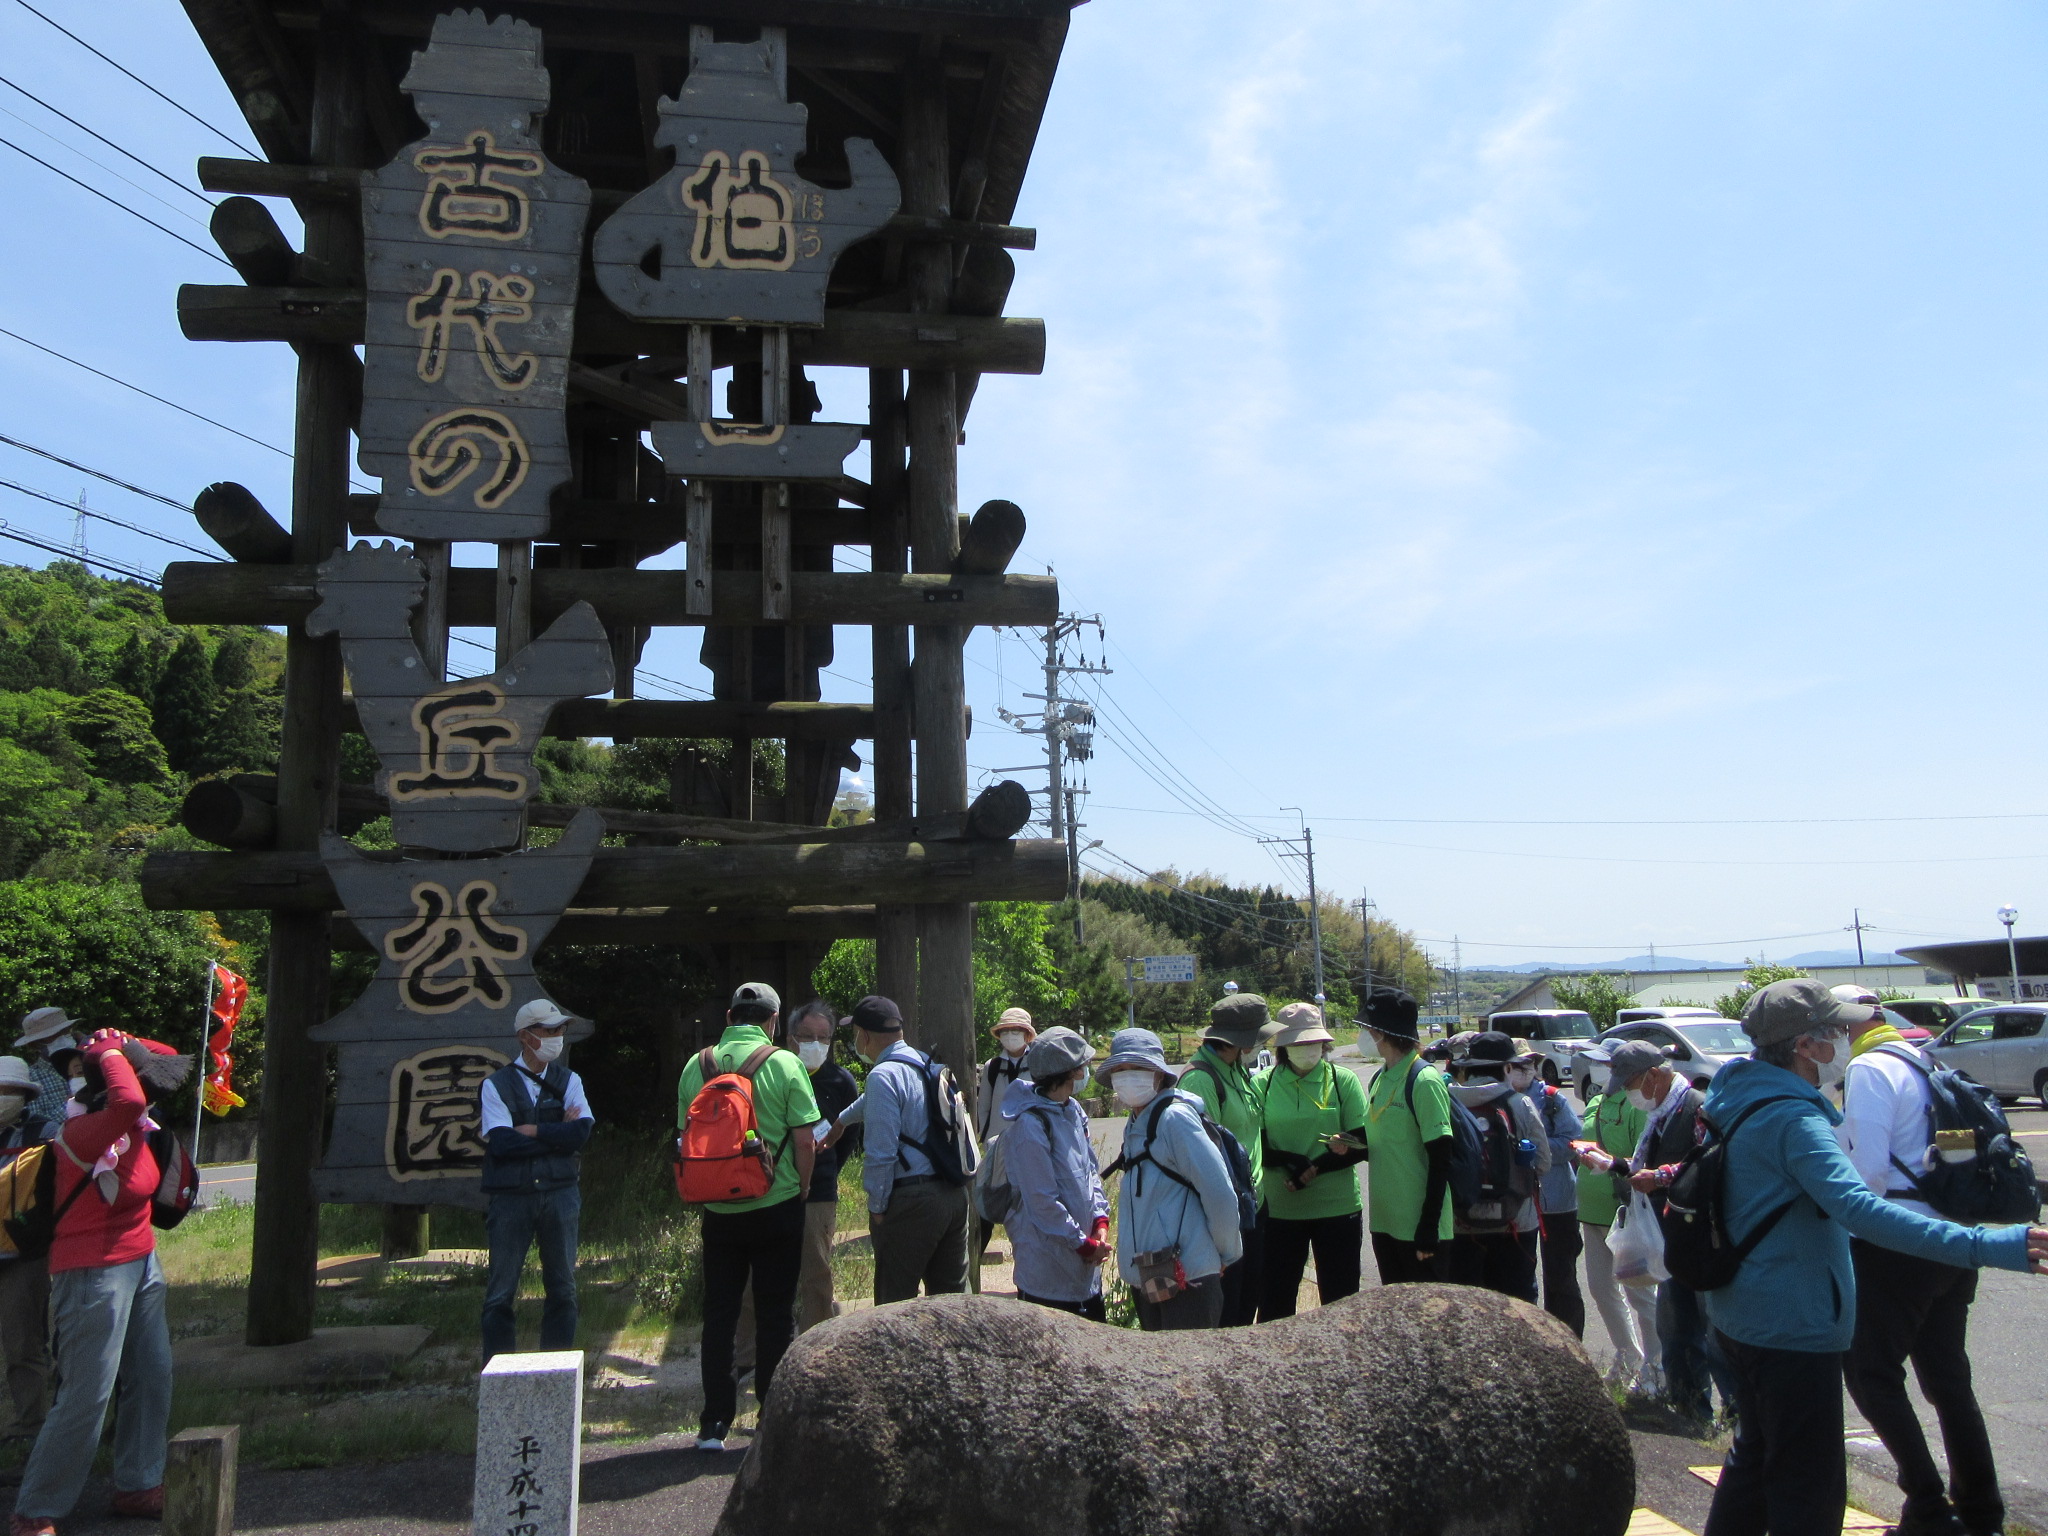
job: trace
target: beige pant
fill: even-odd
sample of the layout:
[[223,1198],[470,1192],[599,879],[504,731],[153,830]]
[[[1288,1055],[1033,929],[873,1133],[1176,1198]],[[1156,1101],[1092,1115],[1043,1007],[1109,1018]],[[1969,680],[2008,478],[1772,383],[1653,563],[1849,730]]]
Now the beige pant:
[[[837,1222],[837,1202],[806,1202],[802,1257],[797,1294],[797,1330],[800,1334],[837,1314],[831,1258]],[[735,1371],[745,1371],[755,1368],[755,1319],[753,1289],[750,1281],[744,1295],[735,1348]]]

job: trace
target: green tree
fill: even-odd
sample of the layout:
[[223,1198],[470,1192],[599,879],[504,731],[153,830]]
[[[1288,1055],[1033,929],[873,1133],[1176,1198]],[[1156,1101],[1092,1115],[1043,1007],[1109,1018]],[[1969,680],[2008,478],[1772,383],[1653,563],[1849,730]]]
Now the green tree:
[[976,993],[975,1014],[980,1043],[989,1052],[995,1048],[991,1029],[1004,1008],[1023,1007],[1037,1019],[1058,1020],[1065,1011],[1065,999],[1055,958],[1048,941],[1051,926],[1048,906],[1033,902],[986,902],[976,905],[973,962]]
[[155,694],[153,715],[156,735],[163,746],[171,768],[180,772],[193,772],[204,760],[208,733],[219,701],[219,692],[204,643],[196,632],[187,632],[171,653]]
[[17,1018],[38,1006],[59,1005],[91,1027],[118,1027],[192,1050],[200,1025],[208,962],[230,959],[228,948],[205,913],[145,910],[137,887],[126,882],[91,886],[64,881],[20,880],[0,883],[0,1017]]
[[844,1014],[861,998],[873,994],[876,987],[876,961],[874,940],[865,939],[840,939],[833,942],[826,955],[813,972],[812,984],[819,996],[831,1002]]
[[79,697],[65,713],[65,727],[84,754],[92,774],[116,784],[159,783],[167,776],[168,766],[164,748],[153,733],[150,712],[140,699],[119,690],[96,689]]
[[1550,981],[1550,990],[1559,1007],[1587,1012],[1598,1032],[1613,1027],[1617,1010],[1630,1004],[1632,995],[1626,988],[1626,978],[1599,973],[1580,978],[1558,976]]
[[1763,987],[1777,981],[1804,977],[1807,973],[1796,968],[1767,963],[1751,963],[1745,971],[1743,983],[1732,992],[1717,997],[1714,1001],[1714,1008],[1725,1017],[1739,1020],[1751,997]]

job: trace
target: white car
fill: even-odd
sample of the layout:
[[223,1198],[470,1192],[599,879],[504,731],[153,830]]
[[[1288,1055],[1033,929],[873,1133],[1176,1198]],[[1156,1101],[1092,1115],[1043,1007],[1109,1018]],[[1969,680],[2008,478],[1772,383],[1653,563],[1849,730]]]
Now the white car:
[[2002,1102],[2009,1102],[2028,1094],[2048,1105],[2048,1005],[2001,1004],[1973,1010],[1956,1021],[1925,1049],[1937,1061],[1991,1090]]
[[[1671,1063],[1680,1076],[1704,1090],[1725,1063],[1751,1054],[1752,1044],[1740,1023],[1708,1010],[1659,1009],[1645,1016],[1646,1010],[1620,1010],[1623,1021],[1598,1037],[1604,1045],[1637,1038],[1672,1051]],[[1585,1084],[1580,1084],[1582,1098],[1586,1093]],[[1639,1017],[1627,1019],[1632,1012]]]
[[1557,1009],[1532,1009],[1497,1013],[1489,1017],[1485,1027],[1529,1042],[1543,1055],[1542,1078],[1554,1088],[1575,1082],[1574,1057],[1592,1044],[1596,1032],[1590,1015],[1580,1010]]

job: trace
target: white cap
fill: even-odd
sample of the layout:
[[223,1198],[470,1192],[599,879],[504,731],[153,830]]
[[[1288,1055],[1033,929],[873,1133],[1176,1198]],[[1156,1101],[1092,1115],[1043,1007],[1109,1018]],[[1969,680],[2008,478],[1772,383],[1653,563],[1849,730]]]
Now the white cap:
[[29,1012],[21,1021],[22,1034],[14,1043],[17,1048],[46,1041],[79,1027],[78,1022],[69,1019],[62,1007],[40,1007]]
[[0,1090],[17,1087],[33,1097],[43,1091],[27,1062],[18,1056],[6,1055],[0,1057]]
[[529,1028],[550,1028],[571,1023],[573,1018],[551,1000],[543,998],[532,1001],[522,1006],[516,1013],[514,1023],[515,1032]]
[[1839,984],[1830,989],[1831,995],[1837,999],[1846,1003],[1880,1006],[1880,1000],[1877,994],[1867,987],[1857,984]]

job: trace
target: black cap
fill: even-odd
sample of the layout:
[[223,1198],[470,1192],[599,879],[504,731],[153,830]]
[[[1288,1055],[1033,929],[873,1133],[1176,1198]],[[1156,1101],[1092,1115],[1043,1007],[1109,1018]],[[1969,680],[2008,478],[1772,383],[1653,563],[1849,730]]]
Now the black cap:
[[871,995],[861,999],[854,1007],[849,1021],[854,1028],[872,1033],[900,1033],[903,1027],[901,1011],[893,1000],[877,995]]
[[1353,1021],[1388,1037],[1413,1042],[1418,1039],[1419,1008],[1416,1000],[1403,990],[1391,988],[1374,988],[1366,999],[1362,1017]]
[[1513,1039],[1505,1033],[1494,1031],[1483,1031],[1473,1035],[1463,1058],[1464,1066],[1505,1066],[1515,1060],[1519,1053]]

